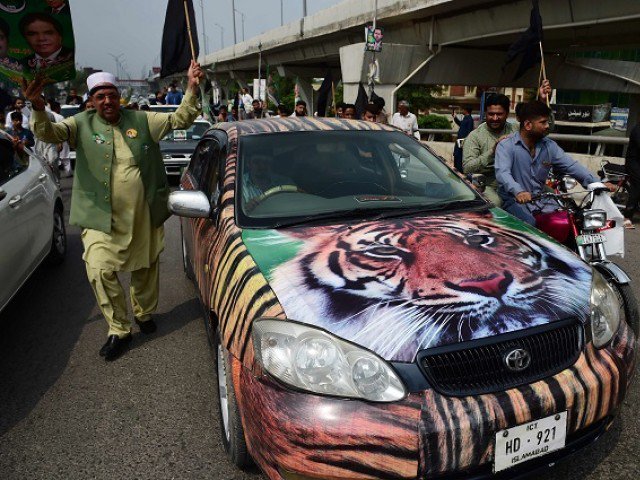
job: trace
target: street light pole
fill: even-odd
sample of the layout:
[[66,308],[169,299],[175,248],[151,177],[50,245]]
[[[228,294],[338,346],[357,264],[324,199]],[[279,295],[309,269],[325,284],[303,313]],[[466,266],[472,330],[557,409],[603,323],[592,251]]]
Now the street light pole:
[[307,0],[303,0],[303,17],[306,17],[307,15]]
[[245,41],[244,26],[245,19],[246,15],[240,11],[239,10],[235,10],[236,13],[240,14],[241,18],[242,28],[242,39],[243,43]]
[[213,24],[218,27],[220,29],[220,33],[221,49],[224,48],[224,37],[223,39],[224,33],[224,29],[220,24],[216,23]]
[[114,60],[116,64],[116,77],[119,79],[121,75],[121,66],[120,59],[124,54],[122,53],[115,55],[111,53],[108,53]]
[[281,27],[284,23],[283,18],[283,0],[280,0],[280,4],[281,22]]
[[235,0],[232,0],[232,12],[233,34],[234,44],[237,44],[236,25],[235,18],[235,11],[236,13],[235,4]]
[[200,0],[201,12],[202,26],[203,46],[204,50],[203,59],[206,57],[207,49],[207,37],[205,31],[205,20],[204,7],[203,0]]

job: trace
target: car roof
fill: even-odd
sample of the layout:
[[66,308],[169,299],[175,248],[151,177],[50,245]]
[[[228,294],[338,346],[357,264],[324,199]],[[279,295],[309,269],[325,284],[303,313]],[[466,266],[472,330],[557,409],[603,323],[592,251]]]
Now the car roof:
[[293,132],[324,131],[388,131],[392,132],[400,130],[388,125],[360,120],[346,120],[334,118],[306,117],[287,117],[285,118],[274,118],[254,120],[248,120],[233,122],[221,122],[216,124],[214,128],[223,130],[230,134],[234,129],[238,136]]

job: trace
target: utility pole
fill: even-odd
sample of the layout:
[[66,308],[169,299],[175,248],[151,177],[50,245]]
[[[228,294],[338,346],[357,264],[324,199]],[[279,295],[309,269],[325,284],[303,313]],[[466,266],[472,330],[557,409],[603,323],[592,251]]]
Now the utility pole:
[[200,0],[201,12],[202,30],[203,42],[203,46],[204,50],[203,59],[206,57],[207,51],[207,37],[205,31],[205,24],[206,24],[205,20],[204,7],[203,0]]
[[303,0],[303,17],[306,17],[307,15],[307,0]]
[[237,44],[236,25],[235,18],[235,11],[236,13],[235,4],[235,0],[232,0],[232,12],[233,34],[234,44]]
[[225,48],[224,47],[224,37],[223,39],[224,33],[224,27],[217,23],[214,23],[214,25],[218,27],[220,30],[220,35],[221,49]]
[[280,0],[280,7],[281,25],[282,27],[284,23],[283,18],[283,0]]
[[245,41],[244,26],[245,19],[246,15],[240,11],[239,10],[235,10],[236,13],[240,14],[241,18],[242,28],[242,39],[243,43]]
[[119,79],[121,76],[121,64],[120,59],[124,54],[122,53],[115,55],[111,53],[108,53],[114,60],[116,64],[116,77]]

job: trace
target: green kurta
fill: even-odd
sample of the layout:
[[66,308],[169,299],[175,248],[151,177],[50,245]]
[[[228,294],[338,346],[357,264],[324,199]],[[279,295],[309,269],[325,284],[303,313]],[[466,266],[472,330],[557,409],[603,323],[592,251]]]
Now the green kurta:
[[[123,137],[124,133],[118,125],[114,125],[114,151],[111,173],[111,233],[106,233],[98,230],[86,228],[81,232],[84,249],[83,258],[90,268],[113,271],[133,271],[150,267],[164,248],[164,227],[153,228],[149,207],[145,199],[145,192],[138,166]],[[171,114],[148,112],[147,118],[152,141],[157,142],[171,130],[188,128],[198,116],[197,97],[188,91],[177,111]],[[35,134],[44,140],[56,143],[68,139],[72,147],[76,147],[77,125],[73,117],[56,124],[50,123],[44,112],[35,111],[33,117],[33,126]]]

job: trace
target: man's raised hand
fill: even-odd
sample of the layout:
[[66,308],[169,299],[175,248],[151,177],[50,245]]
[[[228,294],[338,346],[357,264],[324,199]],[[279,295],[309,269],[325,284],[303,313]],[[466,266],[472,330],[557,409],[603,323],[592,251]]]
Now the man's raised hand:
[[201,79],[205,77],[204,73],[201,68],[200,64],[193,60],[192,59],[188,72],[188,85],[190,89],[191,89],[193,93],[197,93],[197,89],[199,85]]

